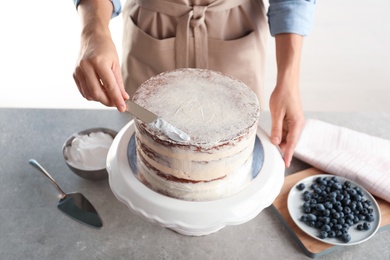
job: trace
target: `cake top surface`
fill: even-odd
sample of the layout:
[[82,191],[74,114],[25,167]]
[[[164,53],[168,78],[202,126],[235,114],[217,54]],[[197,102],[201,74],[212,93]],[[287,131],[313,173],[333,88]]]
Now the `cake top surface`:
[[151,78],[141,85],[134,95],[133,101],[156,114],[168,122],[189,134],[191,138],[191,143],[214,143],[227,141],[245,134],[257,121],[260,113],[259,103],[256,94],[247,86],[243,82],[210,70],[196,69],[180,69],[163,73]]

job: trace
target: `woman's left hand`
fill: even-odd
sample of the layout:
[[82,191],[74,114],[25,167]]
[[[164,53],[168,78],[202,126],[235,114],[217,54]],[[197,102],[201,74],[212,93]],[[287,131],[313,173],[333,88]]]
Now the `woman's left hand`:
[[278,85],[274,90],[270,99],[270,110],[272,119],[271,142],[275,145],[279,145],[281,150],[286,167],[289,167],[291,162],[295,147],[298,141],[299,137],[304,125],[304,116],[301,104],[298,87],[288,87]]

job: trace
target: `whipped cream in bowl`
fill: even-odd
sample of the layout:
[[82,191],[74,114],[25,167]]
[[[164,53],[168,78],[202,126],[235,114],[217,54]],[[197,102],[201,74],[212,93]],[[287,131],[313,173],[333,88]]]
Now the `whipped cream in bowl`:
[[66,164],[74,173],[83,178],[91,180],[99,180],[106,179],[108,176],[106,168],[106,160],[108,152],[117,133],[112,130],[104,128],[91,128],[74,134],[67,139],[63,146],[63,154]]

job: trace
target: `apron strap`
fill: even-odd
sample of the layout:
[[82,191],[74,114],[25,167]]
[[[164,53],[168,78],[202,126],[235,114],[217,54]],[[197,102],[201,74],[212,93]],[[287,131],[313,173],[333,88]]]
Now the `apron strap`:
[[206,12],[218,12],[228,10],[241,5],[250,0],[217,0],[206,6],[200,6],[198,5],[190,6],[162,0],[136,0],[137,4],[145,9],[178,18],[178,23],[176,29],[175,52],[175,56],[176,68],[189,67],[189,35],[190,25],[194,31],[195,66],[198,68],[208,69],[208,41],[207,28],[205,22],[205,16]]

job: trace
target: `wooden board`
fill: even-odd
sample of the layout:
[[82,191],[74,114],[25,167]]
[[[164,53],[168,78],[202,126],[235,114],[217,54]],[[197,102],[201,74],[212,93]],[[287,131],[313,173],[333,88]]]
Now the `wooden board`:
[[[309,168],[309,169],[290,175],[285,178],[285,181],[280,193],[276,199],[271,207],[277,214],[288,229],[293,237],[297,242],[302,249],[309,257],[314,258],[323,255],[332,251],[340,247],[321,242],[311,237],[305,233],[295,224],[290,215],[287,208],[287,200],[288,194],[290,190],[296,183],[305,178],[311,176],[319,174],[326,174],[318,169],[313,168]],[[380,229],[390,227],[390,203],[376,197],[378,203],[381,211],[381,220]]]

